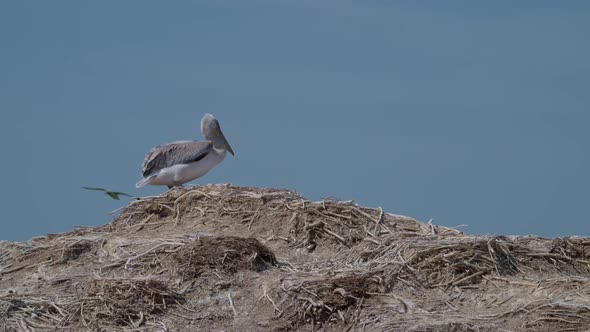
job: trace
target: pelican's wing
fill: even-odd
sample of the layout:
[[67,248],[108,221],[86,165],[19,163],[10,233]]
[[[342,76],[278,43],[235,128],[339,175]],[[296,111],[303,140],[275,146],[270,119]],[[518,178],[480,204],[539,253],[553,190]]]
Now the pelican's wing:
[[143,164],[142,173],[144,177],[146,177],[164,168],[179,164],[186,164],[198,161],[204,158],[211,150],[213,146],[212,142],[207,140],[203,141],[179,141],[154,147],[147,154]]

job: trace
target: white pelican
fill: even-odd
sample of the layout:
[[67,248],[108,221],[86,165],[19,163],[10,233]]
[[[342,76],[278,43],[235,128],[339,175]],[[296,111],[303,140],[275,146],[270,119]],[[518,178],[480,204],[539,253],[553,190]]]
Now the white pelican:
[[211,169],[218,164],[225,158],[227,151],[234,155],[234,153],[221,130],[219,123],[212,114],[206,113],[201,121],[201,130],[202,134],[206,140],[198,141],[179,141],[154,147],[147,154],[143,163],[142,172],[143,178],[136,183],[136,187],[140,188],[146,185],[165,185],[169,188],[175,187],[203,176]]

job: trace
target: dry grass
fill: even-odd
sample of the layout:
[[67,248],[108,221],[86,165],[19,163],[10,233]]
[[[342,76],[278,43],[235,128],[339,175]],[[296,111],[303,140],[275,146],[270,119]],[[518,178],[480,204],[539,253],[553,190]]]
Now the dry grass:
[[266,247],[254,238],[241,238],[232,236],[219,238],[211,237],[202,237],[192,243],[186,245],[179,251],[174,256],[175,263],[180,267],[184,276],[190,278],[197,278],[205,269],[218,269],[234,273],[240,270],[250,270],[258,272],[262,271],[276,264],[276,259],[273,253]]
[[291,319],[296,321],[300,324],[322,322],[329,320],[336,321],[341,320],[345,323],[352,321],[356,317],[358,317],[362,302],[365,298],[369,298],[373,294],[383,293],[382,280],[379,276],[368,274],[349,274],[330,277],[317,277],[310,280],[303,280],[299,279],[289,280],[284,280],[281,289],[294,299],[294,308]]
[[181,303],[183,299],[179,294],[172,291],[163,281],[151,279],[145,280],[121,279],[94,279],[80,286],[79,294],[81,299],[79,313],[79,318],[85,326],[97,329],[106,325],[137,327],[141,326],[145,321],[155,316],[165,313],[168,307]]
[[11,294],[4,296],[0,299],[0,309],[5,327],[11,325],[23,330],[40,329],[56,329],[69,328],[73,325],[86,328],[90,330],[100,330],[104,327],[138,327],[157,316],[163,314],[168,308],[183,301],[180,295],[168,289],[168,286],[161,281],[155,280],[109,279],[92,279],[80,285],[75,294],[70,296],[49,298],[22,296]]
[[226,186],[207,186],[166,192],[161,196],[136,200],[127,205],[113,223],[100,227],[81,228],[69,233],[45,236],[21,243],[0,242],[0,331],[69,330],[109,331],[132,330],[245,330],[406,331],[575,331],[590,329],[590,240],[584,237],[549,239],[534,237],[471,236],[452,229],[337,200],[311,202],[290,191]]

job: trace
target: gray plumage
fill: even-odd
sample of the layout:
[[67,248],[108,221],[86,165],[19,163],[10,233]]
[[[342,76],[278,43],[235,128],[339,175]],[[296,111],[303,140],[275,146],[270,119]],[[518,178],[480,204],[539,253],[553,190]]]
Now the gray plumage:
[[211,151],[213,144],[211,141],[178,141],[176,142],[160,145],[153,148],[147,154],[142,167],[142,174],[144,177],[148,177],[164,168],[179,164],[189,164],[201,160]]
[[211,169],[224,160],[227,152],[233,155],[234,153],[230,145],[224,135],[218,122],[213,115],[206,113],[201,120],[201,131],[205,139],[202,141],[179,141],[167,144],[161,145],[151,149],[146,156],[142,166],[142,172],[143,178],[136,183],[136,187],[140,188],[146,185],[165,185],[171,188],[175,186],[181,186],[185,183],[203,176],[208,173]]

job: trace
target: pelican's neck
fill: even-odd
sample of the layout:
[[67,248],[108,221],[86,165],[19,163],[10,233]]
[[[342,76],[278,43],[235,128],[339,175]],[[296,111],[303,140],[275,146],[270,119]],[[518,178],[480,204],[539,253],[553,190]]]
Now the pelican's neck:
[[215,143],[214,142],[213,151],[213,152],[218,158],[223,159],[224,159],[227,153],[227,151],[224,147],[220,148],[215,145]]
[[219,136],[209,135],[204,135],[206,139],[212,142],[214,147],[215,148],[219,150],[223,150],[225,154],[226,148],[225,143],[223,139]]

